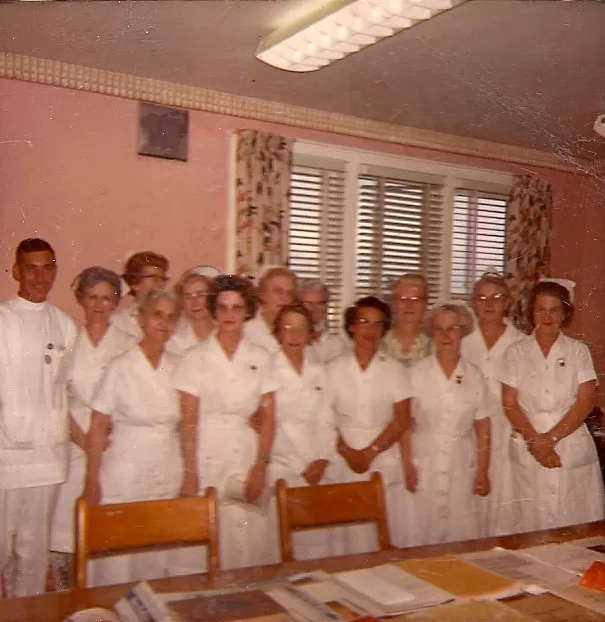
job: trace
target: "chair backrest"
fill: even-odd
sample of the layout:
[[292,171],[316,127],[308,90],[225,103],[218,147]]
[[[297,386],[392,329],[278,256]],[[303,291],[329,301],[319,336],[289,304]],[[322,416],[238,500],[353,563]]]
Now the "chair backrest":
[[89,505],[84,498],[78,499],[76,521],[76,584],[78,588],[85,589],[87,584],[86,563],[89,556],[101,553],[116,553],[132,549],[146,548],[158,545],[174,545],[200,543],[207,543],[208,563],[208,570],[219,570],[217,504],[215,488],[208,488],[205,496],[104,505]]
[[320,485],[288,488],[284,480],[277,480],[276,487],[280,532],[280,539],[282,562],[293,561],[292,540],[290,531],[341,525],[352,523],[372,522],[376,524],[380,549],[385,550],[392,548],[390,540],[386,516],[384,495],[381,475],[377,472],[373,472],[369,480],[351,483]]

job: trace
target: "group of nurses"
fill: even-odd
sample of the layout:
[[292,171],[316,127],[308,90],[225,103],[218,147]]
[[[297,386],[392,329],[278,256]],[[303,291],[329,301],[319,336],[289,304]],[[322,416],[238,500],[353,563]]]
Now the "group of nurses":
[[[300,281],[286,268],[272,267],[263,273],[256,289],[248,278],[205,273],[203,269],[188,270],[176,286],[176,296],[155,288],[165,283],[167,263],[148,252],[142,262],[132,261],[128,282],[139,309],[116,319],[120,290],[118,276],[98,268],[82,273],[75,289],[86,316],[68,370],[74,446],[70,479],[63,487],[54,533],[55,549],[70,550],[71,512],[66,511],[83,489],[88,501],[107,503],[203,494],[208,485],[218,488],[221,568],[228,569],[278,561],[273,481],[282,477],[291,486],[366,480],[372,470],[382,473],[392,542],[398,546],[426,544],[564,525],[603,517],[603,494],[594,447],[582,423],[594,400],[594,369],[586,346],[561,334],[572,303],[558,290],[538,289],[529,304],[536,330],[528,338],[505,321],[510,298],[504,279],[489,272],[475,284],[472,301],[477,325],[465,304],[438,304],[427,317],[427,285],[420,275],[404,275],[393,287],[391,307],[375,297],[362,298],[346,312],[344,327],[351,345],[326,332],[327,291],[319,281]],[[173,558],[151,553],[97,563],[92,575],[96,584],[203,570],[203,556]],[[297,535],[294,544],[297,559],[373,550],[378,543],[372,526],[353,526],[333,531],[319,530]],[[83,447],[88,446],[88,466],[85,478]]]

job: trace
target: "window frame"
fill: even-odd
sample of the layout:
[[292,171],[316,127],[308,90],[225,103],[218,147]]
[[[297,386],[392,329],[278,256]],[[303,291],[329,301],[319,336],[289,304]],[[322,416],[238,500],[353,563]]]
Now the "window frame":
[[[297,158],[315,160],[318,167],[322,159],[343,162],[345,174],[343,220],[343,266],[354,265],[355,253],[356,218],[358,185],[357,178],[372,169],[381,168],[401,171],[403,177],[406,172],[439,176],[443,178],[443,258],[437,298],[450,298],[451,250],[454,198],[457,189],[471,185],[477,190],[492,188],[494,192],[508,193],[512,187],[513,175],[502,171],[474,166],[449,164],[436,160],[431,160],[326,144],[312,141],[296,140],[293,149],[293,163],[297,165]],[[355,275],[353,270],[343,270],[341,298],[343,308],[355,301]]]

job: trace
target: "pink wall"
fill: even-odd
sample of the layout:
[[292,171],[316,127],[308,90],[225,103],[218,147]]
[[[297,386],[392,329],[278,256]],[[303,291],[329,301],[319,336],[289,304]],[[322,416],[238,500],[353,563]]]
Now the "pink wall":
[[478,158],[466,157],[326,133],[194,111],[190,115],[190,143],[188,163],[136,156],[137,102],[129,100],[16,81],[0,79],[0,267],[0,300],[16,291],[10,276],[13,248],[21,238],[36,235],[48,239],[57,250],[60,270],[52,300],[79,317],[67,285],[80,269],[96,263],[119,271],[128,252],[147,248],[166,254],[172,262],[171,274],[174,278],[185,268],[200,262],[226,267],[226,237],[229,176],[230,134],[237,128],[269,129],[297,138],[513,172],[528,170],[551,181],[555,199],[553,250],[553,273],[577,280],[580,309],[572,331],[589,341],[601,372],[605,370],[605,353],[602,342],[601,308],[605,308],[605,289],[600,272],[605,263],[605,211],[603,207],[603,179]]

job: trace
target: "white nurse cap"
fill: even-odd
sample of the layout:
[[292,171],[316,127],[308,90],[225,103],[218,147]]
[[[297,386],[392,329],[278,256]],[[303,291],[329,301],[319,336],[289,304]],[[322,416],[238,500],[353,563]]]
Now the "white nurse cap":
[[188,271],[188,274],[193,274],[211,279],[212,279],[221,274],[221,271],[215,267],[207,265],[199,265],[192,268]]
[[569,291],[570,301],[573,305],[574,299],[574,292],[576,284],[574,281],[568,279],[560,278],[556,278],[544,277],[539,280],[539,282],[552,282],[560,285]]

